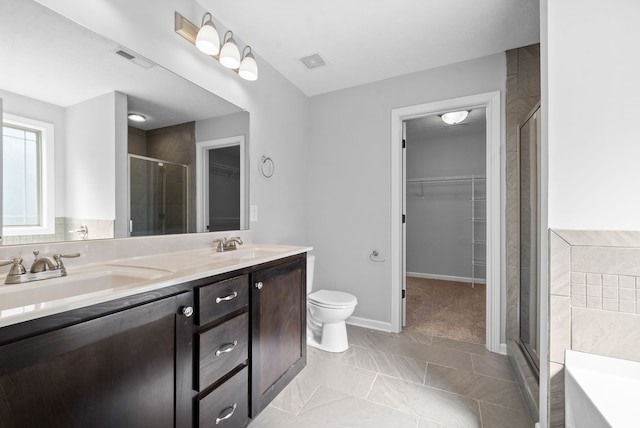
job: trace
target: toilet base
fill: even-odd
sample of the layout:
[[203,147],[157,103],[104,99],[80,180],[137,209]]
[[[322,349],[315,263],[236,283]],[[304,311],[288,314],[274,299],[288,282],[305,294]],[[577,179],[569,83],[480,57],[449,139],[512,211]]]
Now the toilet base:
[[333,323],[323,323],[321,334],[319,342],[314,335],[308,328],[307,333],[307,343],[308,345],[327,352],[334,352],[334,353],[346,351],[349,348],[345,321]]

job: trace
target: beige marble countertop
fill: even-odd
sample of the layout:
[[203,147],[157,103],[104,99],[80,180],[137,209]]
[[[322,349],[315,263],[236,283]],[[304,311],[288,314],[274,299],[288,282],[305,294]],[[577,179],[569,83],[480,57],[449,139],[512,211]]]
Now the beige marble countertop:
[[67,276],[63,277],[12,285],[1,285],[4,281],[4,276],[0,277],[0,327],[6,326],[38,318],[153,290],[232,271],[280,259],[310,251],[312,247],[296,246],[250,244],[237,250],[220,253],[210,248],[124,258],[67,267]]

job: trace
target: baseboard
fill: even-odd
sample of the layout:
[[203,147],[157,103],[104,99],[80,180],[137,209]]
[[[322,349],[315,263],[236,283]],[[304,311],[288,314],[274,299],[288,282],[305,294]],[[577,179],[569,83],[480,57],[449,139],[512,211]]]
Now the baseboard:
[[443,280],[460,282],[473,283],[483,284],[487,283],[485,279],[475,279],[467,277],[462,277],[445,275],[422,273],[412,272],[408,272],[405,274],[409,277],[423,278],[430,279]]
[[502,355],[508,355],[507,346],[508,345],[504,342],[502,342],[501,344],[500,342],[499,353]]
[[391,323],[354,316],[352,316],[346,320],[346,323],[350,325],[376,330],[387,332],[392,332]]

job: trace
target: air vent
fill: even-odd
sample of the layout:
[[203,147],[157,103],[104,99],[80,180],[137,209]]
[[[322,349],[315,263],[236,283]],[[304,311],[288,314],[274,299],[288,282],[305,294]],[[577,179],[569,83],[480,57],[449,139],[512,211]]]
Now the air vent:
[[114,53],[127,60],[145,69],[149,69],[157,65],[156,64],[137,54],[136,53],[121,46],[117,46],[113,51]]
[[309,69],[314,69],[326,65],[325,61],[321,58],[319,54],[314,54],[306,57],[300,58],[300,61]]

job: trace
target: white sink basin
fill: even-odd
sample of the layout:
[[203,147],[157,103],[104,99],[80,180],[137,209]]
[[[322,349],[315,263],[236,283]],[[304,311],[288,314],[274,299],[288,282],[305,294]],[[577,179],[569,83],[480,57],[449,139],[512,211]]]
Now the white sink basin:
[[173,272],[166,271],[108,266],[94,266],[82,269],[77,272],[69,272],[68,276],[20,284],[0,286],[0,311],[16,309],[31,305],[37,305],[40,309],[56,301],[64,300],[69,302],[82,299],[99,294],[108,294],[118,290],[136,286],[142,282],[163,277]]

